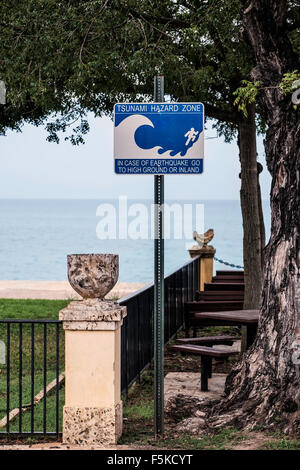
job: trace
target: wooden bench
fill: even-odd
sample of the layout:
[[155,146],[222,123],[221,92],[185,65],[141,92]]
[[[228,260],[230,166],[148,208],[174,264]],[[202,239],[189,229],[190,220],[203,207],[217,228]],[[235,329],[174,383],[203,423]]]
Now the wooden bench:
[[244,281],[244,276],[223,276],[219,275],[217,276],[213,276],[211,282],[214,283],[221,283],[225,282],[236,283],[243,283]]
[[186,311],[189,313],[198,312],[202,312],[200,311],[207,312],[209,311],[213,312],[217,312],[239,310],[243,309],[243,300],[210,300],[208,301],[193,301],[185,302],[184,306]]
[[245,286],[244,282],[238,282],[232,283],[228,281],[223,281],[225,282],[217,282],[205,283],[204,286],[204,291],[220,290],[233,291],[244,291]]
[[196,291],[195,296],[195,301],[205,301],[224,300],[239,300],[243,301],[244,299],[244,291],[226,291],[218,290],[216,291]]
[[185,329],[186,337],[188,337],[190,329],[193,328],[193,336],[197,335],[198,322],[197,322],[195,313],[202,312],[216,312],[240,310],[243,309],[243,300],[227,300],[217,301],[192,301],[184,303],[184,313]]
[[216,272],[216,276],[238,276],[236,277],[244,276],[244,271],[238,270],[217,270]]
[[187,354],[199,355],[201,358],[201,391],[208,391],[208,378],[211,378],[212,374],[212,358],[223,358],[227,359],[230,355],[231,356],[239,354],[239,352],[217,349],[211,347],[195,345],[191,344],[180,344],[169,347],[171,350],[176,351]]
[[240,340],[240,337],[236,336],[224,335],[220,335],[218,336],[199,337],[191,338],[181,338],[176,340],[177,345],[178,344],[192,344],[208,346],[219,345],[227,345],[231,346],[232,345],[234,341],[236,341]]

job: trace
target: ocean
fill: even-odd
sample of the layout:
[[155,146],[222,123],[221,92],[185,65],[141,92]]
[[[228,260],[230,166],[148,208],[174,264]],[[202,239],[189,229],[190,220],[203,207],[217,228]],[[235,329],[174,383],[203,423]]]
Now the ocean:
[[[118,218],[115,226],[109,222],[105,228],[105,210],[111,210],[117,217],[119,213],[119,200],[16,200],[0,199],[0,280],[67,280],[66,255],[72,253],[117,253],[120,258],[120,271],[119,280],[126,282],[150,282],[153,278],[153,239],[133,239],[147,217],[146,212],[150,212],[151,201],[127,201],[129,213],[127,223],[131,237],[119,239],[99,239],[98,235],[107,229],[113,236],[119,234]],[[242,221],[239,201],[197,201],[198,205],[203,203],[204,229],[213,228],[216,233],[211,243],[216,249],[216,256],[232,264],[243,265],[242,246]],[[178,239],[178,218],[171,219],[170,239],[165,240],[165,273],[170,272],[189,260],[187,247],[193,245],[192,232],[195,228],[200,232],[200,226],[196,227],[195,203],[194,203],[191,217],[186,219],[189,240],[182,237]],[[263,202],[267,238],[270,231],[270,210],[268,201]],[[183,204],[189,205],[192,201],[169,201],[170,205],[175,203],[183,209]],[[150,223],[148,218],[146,228],[141,229],[141,233],[150,232]],[[227,269],[225,265],[215,262],[215,269]],[[125,212],[120,216],[124,223]],[[141,206],[132,206],[138,202]],[[141,207],[141,213],[135,212]]]

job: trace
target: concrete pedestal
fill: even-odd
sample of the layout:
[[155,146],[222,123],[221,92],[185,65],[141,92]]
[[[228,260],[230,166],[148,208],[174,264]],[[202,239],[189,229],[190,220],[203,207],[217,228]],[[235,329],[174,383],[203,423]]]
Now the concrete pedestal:
[[115,444],[122,433],[122,402],[120,396],[120,367],[121,329],[122,321],[126,314],[126,307],[122,307],[116,302],[97,299],[89,299],[71,302],[68,307],[60,312],[60,318],[63,322],[65,333],[66,391],[65,402],[63,413],[63,443],[93,445],[102,444]]
[[196,245],[189,249],[190,257],[193,258],[200,255],[200,284],[199,288],[202,292],[204,289],[204,284],[211,282],[213,276],[214,258],[216,251],[213,246],[206,245],[202,246]]

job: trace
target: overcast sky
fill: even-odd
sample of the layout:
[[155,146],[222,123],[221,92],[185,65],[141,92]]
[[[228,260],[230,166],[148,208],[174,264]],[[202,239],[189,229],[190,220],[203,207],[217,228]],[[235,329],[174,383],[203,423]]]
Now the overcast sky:
[[[0,198],[64,198],[93,199],[116,198],[120,195],[125,195],[130,198],[152,199],[153,195],[153,176],[137,175],[115,175],[113,171],[113,124],[109,118],[90,118],[91,131],[86,137],[86,144],[75,148],[68,142],[63,142],[58,145],[46,142],[47,132],[41,127],[25,126],[22,133],[9,132],[6,137],[0,136],[0,155],[1,173]],[[240,167],[236,142],[225,144],[223,138],[211,139],[207,138],[216,136],[216,132],[212,129],[210,120],[206,129],[204,173],[200,175],[165,176],[165,199],[239,199],[240,181],[238,177]],[[261,177],[262,195],[263,199],[269,199],[270,177],[265,165],[264,150],[261,136],[258,140],[259,161],[265,166]]]

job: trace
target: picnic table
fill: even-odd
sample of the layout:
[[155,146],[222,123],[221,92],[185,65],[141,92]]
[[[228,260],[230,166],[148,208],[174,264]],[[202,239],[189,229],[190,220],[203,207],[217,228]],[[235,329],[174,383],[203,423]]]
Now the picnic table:
[[259,317],[259,310],[237,310],[233,311],[207,312],[194,312],[194,320],[196,320],[198,326],[246,326],[246,348],[248,349],[254,341],[257,332],[257,328]]

